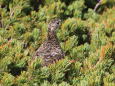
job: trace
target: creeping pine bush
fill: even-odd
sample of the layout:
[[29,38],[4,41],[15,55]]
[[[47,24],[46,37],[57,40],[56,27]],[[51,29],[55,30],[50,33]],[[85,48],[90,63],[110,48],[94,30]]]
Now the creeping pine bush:
[[[99,0],[0,0],[0,86],[115,86],[115,10],[115,0],[101,0],[100,6],[94,12],[94,8],[98,1]],[[62,19],[62,24],[60,28],[57,32],[57,36],[59,40],[61,47],[65,53],[65,57],[61,60],[54,64],[44,67],[41,66],[41,59],[37,59],[30,64],[33,55],[37,48],[43,43],[47,36],[47,25],[50,20],[56,17]]]

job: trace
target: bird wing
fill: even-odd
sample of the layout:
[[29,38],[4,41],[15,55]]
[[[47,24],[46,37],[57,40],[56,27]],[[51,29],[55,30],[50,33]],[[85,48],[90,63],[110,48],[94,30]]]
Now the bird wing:
[[43,57],[46,53],[47,55],[47,51],[48,53],[50,49],[50,45],[46,42],[42,44],[37,50],[34,55],[35,58],[36,56]]

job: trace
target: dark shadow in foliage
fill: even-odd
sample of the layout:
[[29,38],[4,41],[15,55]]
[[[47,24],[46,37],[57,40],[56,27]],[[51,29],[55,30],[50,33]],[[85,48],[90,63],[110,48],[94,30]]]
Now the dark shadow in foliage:
[[80,17],[84,20],[86,20],[84,17],[84,16],[88,11],[89,8],[94,9],[96,4],[98,3],[98,0],[85,0],[85,3],[84,3],[86,7],[86,8],[82,10],[82,17]]
[[89,43],[90,45],[91,39],[91,34],[89,30],[88,31],[88,27],[78,27],[78,28],[74,33],[70,33],[70,35],[74,35],[78,36],[78,45],[81,45],[85,43]]
[[27,69],[26,65],[25,67],[19,67],[15,65],[17,64],[13,63],[12,63],[8,65],[9,72],[14,76],[20,75],[22,71],[26,71]]
[[109,8],[113,8],[115,5],[115,0],[113,3],[109,3],[111,2],[104,4]]
[[38,11],[38,9],[40,5],[43,5],[44,0],[30,0],[30,5],[35,9],[33,10]]
[[115,32],[115,29],[112,29],[111,32],[106,32],[106,36],[108,37],[112,37],[112,33]]
[[7,8],[8,12],[9,10],[9,3],[10,3],[14,0],[3,0],[2,5],[1,3],[1,8]]
[[22,11],[23,12],[27,15],[29,15],[31,13],[32,9],[31,7],[25,7],[27,8],[23,8]]
[[2,22],[1,21],[2,19],[0,14],[0,29],[2,26]]
[[[114,61],[114,65],[115,63],[115,47],[112,52],[111,57]],[[115,45],[115,43],[111,41],[112,45]]]
[[65,2],[66,5],[68,5],[72,3],[72,2],[76,0],[62,0],[60,1]]
[[86,8],[82,10],[81,20],[82,18],[82,20],[86,20],[84,17],[84,15],[88,12],[88,8]]
[[98,0],[85,0],[85,6],[86,4],[87,8],[91,8],[94,9],[94,8],[96,4],[97,2],[98,4]]

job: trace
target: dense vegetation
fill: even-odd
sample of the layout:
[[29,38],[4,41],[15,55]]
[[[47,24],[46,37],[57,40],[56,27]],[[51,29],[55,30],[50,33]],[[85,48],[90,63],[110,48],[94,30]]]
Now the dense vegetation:
[[[94,9],[99,0],[0,0],[0,86],[115,86],[115,10],[115,0],[100,0],[102,1],[98,8],[94,12],[93,8]],[[41,60],[37,59],[30,64],[32,56],[36,50],[42,43],[45,39],[47,35],[47,22],[56,17],[57,17],[63,20],[62,24],[60,28],[57,32],[58,39],[65,53],[65,58],[54,64],[47,67],[41,67]]]

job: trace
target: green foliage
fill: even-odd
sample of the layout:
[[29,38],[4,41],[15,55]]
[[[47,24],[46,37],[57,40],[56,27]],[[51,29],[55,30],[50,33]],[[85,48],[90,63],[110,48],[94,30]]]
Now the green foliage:
[[[102,0],[101,4],[97,10],[98,14],[93,10],[98,0],[0,0],[0,86],[114,86],[115,84],[115,26],[115,11],[113,11],[115,8],[114,4],[115,2],[114,0]],[[42,64],[42,59],[39,58],[32,62],[31,61],[32,57],[36,50],[43,43],[47,36],[47,25],[50,20],[56,17],[62,19],[62,24],[57,32],[57,36],[59,40],[61,46],[65,54],[64,59],[58,61],[54,64],[52,64],[47,67],[42,67],[41,62]]]
[[82,12],[85,7],[84,2],[84,0],[77,0],[75,1],[71,4],[68,6],[68,11],[66,12],[68,15],[72,15],[72,16],[77,18],[81,18],[83,14]]
[[13,85],[14,78],[15,77],[10,74],[6,73],[4,73],[4,77],[3,75],[1,82],[1,85],[8,86],[9,86]]

